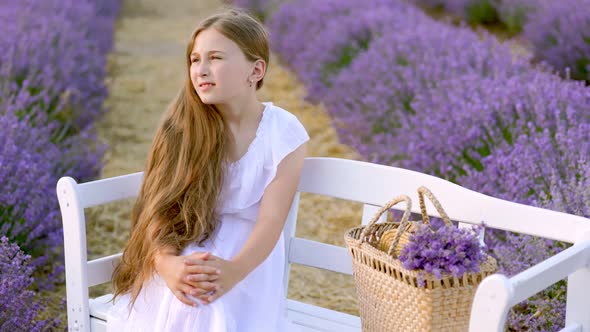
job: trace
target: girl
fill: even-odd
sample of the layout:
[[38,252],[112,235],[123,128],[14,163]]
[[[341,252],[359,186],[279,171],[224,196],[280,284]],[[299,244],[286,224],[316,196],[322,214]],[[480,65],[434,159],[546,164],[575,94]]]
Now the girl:
[[269,60],[268,36],[261,23],[242,11],[231,9],[205,19],[192,34],[186,52],[187,82],[166,113],[157,131],[148,157],[141,189],[132,213],[132,230],[120,263],[113,273],[114,305],[108,312],[107,330],[224,332],[229,331],[286,331],[290,328],[285,316],[285,295],[283,290],[284,244],[282,229],[298,184],[309,137],[305,129],[295,116],[270,102],[259,103],[255,91],[261,88]]

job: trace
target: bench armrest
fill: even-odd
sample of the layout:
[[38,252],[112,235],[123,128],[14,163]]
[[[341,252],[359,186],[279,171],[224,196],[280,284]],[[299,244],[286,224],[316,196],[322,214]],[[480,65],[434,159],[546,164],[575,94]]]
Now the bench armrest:
[[[478,288],[473,303],[470,321],[470,331],[490,331],[499,332],[504,331],[508,310],[513,306],[581,269],[587,268],[590,264],[590,239],[576,244],[559,253],[510,278],[500,274],[494,274],[484,279]],[[574,324],[565,327],[567,331],[574,331],[582,329],[579,324]]]

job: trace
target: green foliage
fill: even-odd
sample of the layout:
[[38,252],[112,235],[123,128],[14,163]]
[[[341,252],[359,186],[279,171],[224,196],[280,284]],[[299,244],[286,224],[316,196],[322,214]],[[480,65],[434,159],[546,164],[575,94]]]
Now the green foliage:
[[491,2],[490,0],[473,0],[467,5],[466,9],[467,19],[469,23],[474,24],[493,24],[499,22],[499,16],[495,6]]

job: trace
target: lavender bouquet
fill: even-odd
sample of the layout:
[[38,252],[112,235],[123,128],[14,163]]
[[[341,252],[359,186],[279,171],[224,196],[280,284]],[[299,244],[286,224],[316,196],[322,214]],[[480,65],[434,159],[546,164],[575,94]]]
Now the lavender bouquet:
[[[403,247],[399,258],[403,267],[409,270],[420,270],[434,275],[437,279],[441,279],[445,275],[449,275],[460,278],[466,273],[476,273],[480,272],[480,265],[486,261],[486,256],[481,249],[478,237],[479,233],[483,228],[475,230],[467,229],[460,229],[452,225],[444,224],[434,231],[429,224],[420,224],[415,227],[415,231],[409,238],[409,243]],[[424,274],[419,274],[418,282],[420,287],[424,287],[425,283]]]

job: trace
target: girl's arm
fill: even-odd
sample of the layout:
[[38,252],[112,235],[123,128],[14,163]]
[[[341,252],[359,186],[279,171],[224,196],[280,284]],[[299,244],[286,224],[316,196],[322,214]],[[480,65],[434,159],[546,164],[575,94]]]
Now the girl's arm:
[[303,144],[282,160],[279,165],[274,179],[266,188],[262,198],[257,221],[251,233],[239,253],[229,261],[221,259],[199,263],[191,259],[187,260],[188,266],[196,266],[200,264],[218,268],[220,272],[219,279],[214,282],[220,287],[211,295],[206,294],[199,297],[204,303],[210,303],[226,293],[266,259],[275,246],[281,234],[293,199],[297,189],[306,152],[306,144]]
[[282,232],[290,207],[298,186],[306,152],[306,143],[302,145],[285,157],[278,166],[276,175],[272,182],[268,185],[262,198],[257,221],[251,233],[240,252],[232,259],[242,272],[244,278],[247,275],[265,260],[275,246]]

